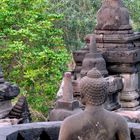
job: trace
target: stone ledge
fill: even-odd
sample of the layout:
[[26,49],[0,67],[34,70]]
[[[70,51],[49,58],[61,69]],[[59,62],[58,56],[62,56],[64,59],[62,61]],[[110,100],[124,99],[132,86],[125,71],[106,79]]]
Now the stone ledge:
[[140,62],[140,49],[136,49],[136,50],[120,51],[108,51],[103,53],[104,59],[105,57],[106,62],[113,63],[129,64],[131,63],[132,64],[139,62]]
[[114,34],[112,35],[117,34],[133,34],[134,33],[133,30],[129,29],[131,30],[95,30],[94,33],[98,35],[103,34],[107,35]]
[[21,124],[19,125],[7,126],[0,128],[0,140],[17,140],[18,134],[19,134],[26,140],[34,140],[32,139],[37,140],[39,138],[43,131],[44,132],[48,135],[49,138],[50,136],[50,140],[56,140],[58,139],[59,131],[61,123],[62,122],[40,122],[38,123]]
[[116,74],[128,73],[131,74],[136,73],[140,71],[140,64],[139,63],[137,64],[114,64],[116,63],[112,64],[113,63],[107,63],[107,66],[109,73],[113,74],[111,73]]
[[[37,123],[33,123],[17,125],[9,126],[4,127],[0,128],[0,140],[17,140],[17,136],[19,138],[18,136],[23,137],[23,139],[28,140],[37,140],[43,132],[45,132],[47,137],[46,139],[49,140],[58,140],[58,138],[60,126],[62,122],[41,122]],[[139,140],[140,130],[140,124],[138,123],[128,123],[129,128],[130,130],[131,136],[131,140]]]
[[132,34],[124,34],[126,35],[122,34],[113,34],[113,35],[111,34],[103,35],[104,34],[96,35],[97,43],[125,43],[132,42],[136,40],[139,40],[140,38],[140,33],[136,33]]

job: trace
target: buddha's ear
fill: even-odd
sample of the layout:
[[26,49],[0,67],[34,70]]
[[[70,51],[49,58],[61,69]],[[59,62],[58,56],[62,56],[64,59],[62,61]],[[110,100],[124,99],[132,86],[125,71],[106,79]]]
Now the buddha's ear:
[[82,93],[81,96],[81,102],[84,106],[86,104],[86,100],[84,95]]

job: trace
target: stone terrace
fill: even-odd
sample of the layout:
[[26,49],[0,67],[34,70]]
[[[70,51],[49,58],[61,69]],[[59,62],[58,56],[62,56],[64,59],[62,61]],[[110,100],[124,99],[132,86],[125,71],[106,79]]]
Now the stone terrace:
[[[58,140],[59,131],[61,123],[61,122],[56,121],[58,122],[45,122],[35,123],[23,124],[19,125],[7,126],[0,128],[0,140],[47,140]],[[140,125],[137,123],[128,123],[130,130],[131,136],[131,140],[139,140],[140,138]]]

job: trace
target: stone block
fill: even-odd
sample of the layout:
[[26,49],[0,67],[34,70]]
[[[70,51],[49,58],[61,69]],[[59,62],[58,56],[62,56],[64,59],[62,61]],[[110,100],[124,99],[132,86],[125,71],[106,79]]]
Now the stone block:
[[131,50],[135,48],[135,45],[132,43],[124,43],[120,44],[116,43],[97,43],[97,48],[99,48],[107,51],[111,51],[118,50],[116,51],[125,50],[123,51]]
[[109,86],[108,87],[108,97],[106,103],[104,105],[106,109],[112,111],[112,110],[116,110],[116,109],[120,108],[120,104],[118,102],[118,92],[122,89],[123,85],[122,82],[122,78],[120,77],[114,76],[110,76],[105,78],[107,81]]
[[129,123],[129,128],[131,128],[131,132],[132,138],[130,139],[135,140],[140,140],[140,127],[139,123]]
[[110,76],[105,78],[107,81],[109,86],[108,93],[111,94],[115,93],[119,91],[123,88],[122,78],[117,76]]
[[140,62],[140,49],[136,49],[136,50],[121,51],[111,51],[103,52],[103,55],[106,61],[106,62],[111,63],[119,63],[123,64],[136,63]]
[[8,114],[12,108],[12,105],[10,100],[6,100],[8,101],[1,101],[0,104],[0,119],[3,118],[8,115]]
[[122,77],[123,81],[123,88],[122,92],[126,92],[129,91],[127,92],[136,91],[138,88],[138,73],[134,73],[132,74],[121,74],[120,76]]
[[12,99],[18,95],[19,93],[19,88],[15,85],[13,85],[8,82],[3,82],[5,83],[1,83],[0,86],[0,101],[3,101]]
[[110,74],[116,74],[127,73],[131,73],[129,74],[135,73],[139,71],[140,71],[140,64],[117,64],[107,63],[107,68]]
[[79,102],[75,100],[76,101],[67,102],[60,99],[60,101],[59,99],[56,103],[56,105],[55,109],[61,109],[74,110],[74,109],[79,107]]
[[[39,122],[35,123],[23,124],[11,126],[7,126],[0,128],[0,140],[16,140],[18,135],[20,134],[24,139],[32,140],[32,138],[35,139],[40,139],[40,135],[43,131],[51,138],[46,137],[43,139],[52,140],[58,140],[60,126],[62,122],[54,121],[56,122]],[[130,130],[131,136],[131,140],[139,140],[140,131],[140,127],[139,123],[130,123],[129,121],[128,125]]]
[[136,47],[140,47],[140,40],[138,41],[134,41],[135,48]]
[[130,108],[126,107],[121,108],[121,110],[126,111],[139,111],[140,110],[140,106],[135,106],[137,107],[128,107]]
[[56,102],[55,108],[51,111],[50,111],[48,119],[50,121],[63,121],[65,118],[74,114],[76,114],[82,111],[82,109],[80,109],[80,106],[79,101],[75,100],[76,101],[67,102],[60,99]]
[[120,103],[122,108],[134,108],[138,106],[139,105],[139,101],[134,100],[130,102],[126,102],[122,101]]
[[[0,130],[0,140],[24,140],[22,139],[27,140],[37,140],[41,139],[54,140],[58,140],[60,126],[62,122],[58,121],[60,122],[42,122],[34,123],[22,124],[18,125],[10,126],[1,127]],[[44,134],[43,136],[44,136],[42,139],[41,135]]]
[[125,43],[129,43],[130,42],[131,43],[132,42],[140,39],[140,33],[135,33],[133,34],[115,34],[111,35],[113,34],[101,35],[96,35],[97,44],[98,43],[113,43],[116,44],[114,43],[118,44],[121,43],[119,44]]
[[139,98],[139,93],[136,91],[124,91],[126,92],[122,91],[120,94],[120,96],[119,96],[121,101],[129,101],[134,100]]
[[108,95],[107,100],[104,105],[105,109],[110,110],[108,111],[113,111],[119,109],[121,106],[118,101],[118,93],[114,93],[116,94]]
[[82,62],[84,58],[86,53],[88,53],[88,51],[86,50],[81,50],[77,51],[74,51],[73,54],[74,61],[77,63],[82,63]]
[[94,33],[98,35],[99,34],[109,35],[112,34],[112,35],[117,34],[133,34],[133,30],[94,30]]
[[139,102],[137,99],[139,98],[138,87],[138,74],[136,73],[132,74],[121,74],[123,81],[123,89],[120,94],[120,103],[123,109],[126,110],[124,109],[129,110],[135,110],[140,109]]

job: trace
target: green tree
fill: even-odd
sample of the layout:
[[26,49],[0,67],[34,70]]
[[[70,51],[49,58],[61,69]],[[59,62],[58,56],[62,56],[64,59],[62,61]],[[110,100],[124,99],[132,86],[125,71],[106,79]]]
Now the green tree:
[[96,14],[98,7],[99,9],[100,1],[101,0],[94,0],[96,1],[90,0],[77,0],[73,1],[69,0],[49,0],[53,3],[54,3],[53,7],[52,7],[54,11],[58,11],[56,12],[61,13],[64,15],[64,18],[62,22],[61,20],[59,25],[57,26],[62,28],[64,32],[64,36],[65,44],[67,45],[67,49],[69,50],[73,50],[78,49],[82,46],[83,46],[83,39],[84,37],[87,33],[91,33],[96,23],[96,17],[95,12]]
[[43,114],[47,113],[48,109],[50,106],[57,90],[59,81],[62,77],[62,73],[66,70],[66,63],[68,59],[68,55],[64,47],[63,41],[62,37],[63,33],[61,29],[55,27],[55,25],[62,17],[62,15],[50,11],[51,3],[49,3],[44,0],[2,0],[0,3],[1,6],[0,11],[0,45],[1,49],[0,54],[0,60],[6,79],[19,85],[22,94],[26,95],[28,102],[30,105],[31,110],[42,112]]
[[[62,28],[64,32],[64,36],[65,44],[67,44],[67,49],[70,50],[76,50],[83,46],[83,39],[85,35],[92,32],[96,24],[96,14],[101,5],[101,1],[103,0],[67,0],[50,0],[53,4],[53,10],[63,14],[64,16],[64,20],[59,22],[58,27],[60,27]],[[135,30],[139,30],[140,28],[140,15],[139,17],[140,9],[140,1],[138,0],[123,0],[125,6],[129,9],[131,20],[132,25]]]
[[140,14],[139,16],[140,10],[140,1],[138,0],[133,0],[127,1],[129,0],[124,0],[124,3],[125,5],[128,9],[130,14],[131,22],[132,25],[134,30],[136,31],[140,31]]

